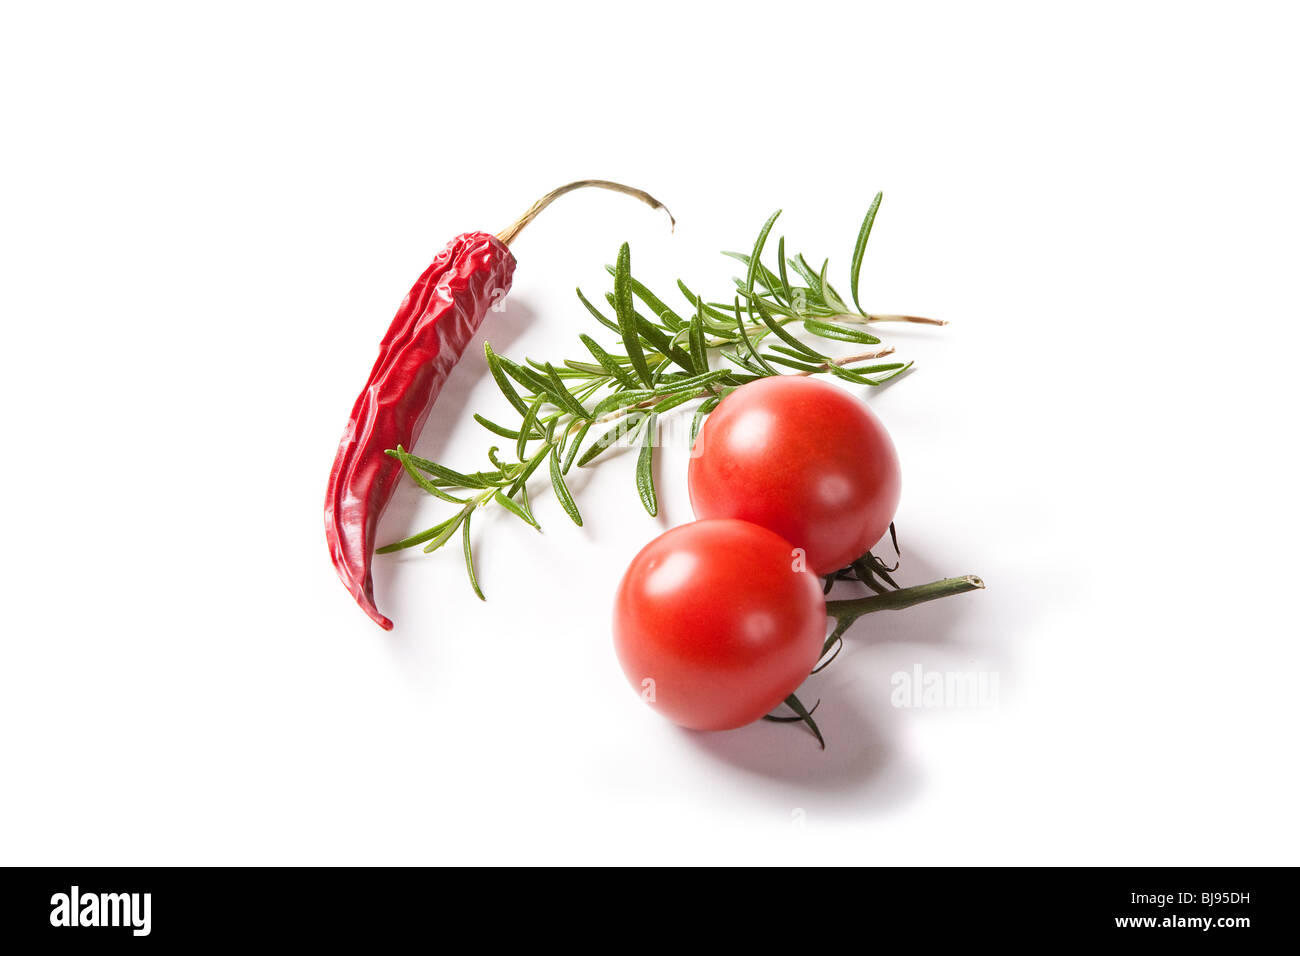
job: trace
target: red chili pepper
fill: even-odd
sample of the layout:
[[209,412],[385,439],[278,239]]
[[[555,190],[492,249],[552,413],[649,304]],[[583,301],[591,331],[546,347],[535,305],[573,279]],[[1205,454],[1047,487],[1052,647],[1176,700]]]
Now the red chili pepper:
[[371,565],[378,521],[391,498],[403,470],[401,462],[385,453],[388,449],[413,446],[438,397],[441,387],[477,330],[489,308],[509,291],[516,261],[507,246],[537,214],[559,196],[582,187],[602,187],[637,197],[657,209],[663,205],[641,190],[605,181],[587,179],[558,188],[539,200],[525,215],[498,236],[477,232],[460,235],[438,254],[408,293],[381,342],[379,355],[353,408],[332,468],[325,504],[326,537],[337,573],[364,611],[385,630],[394,625],[374,604]]

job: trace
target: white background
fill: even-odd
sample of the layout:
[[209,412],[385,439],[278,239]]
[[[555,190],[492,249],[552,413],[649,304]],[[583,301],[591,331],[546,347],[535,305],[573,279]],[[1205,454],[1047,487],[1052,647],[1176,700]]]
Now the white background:
[[[577,862],[1256,864],[1297,862],[1295,388],[1298,260],[1295,20],[1285,5],[858,5],[789,5],[288,5],[7,5],[0,31],[4,451],[0,634],[0,862],[47,864]],[[566,358],[590,325],[571,290],[602,295],[619,242],[631,241],[637,273],[670,291],[675,277],[724,291],[734,268],[717,250],[746,247],[774,208],[791,246],[831,261],[841,289],[858,222],[876,189],[886,192],[863,272],[866,308],[946,317],[947,329],[885,329],[917,371],[869,400],[894,434],[904,463],[903,583],[978,572],[988,590],[860,625],[837,664],[808,686],[830,744],[824,754],[802,729],[766,724],[717,735],[681,732],[630,692],[613,656],[608,622],[613,589],[632,554],[661,529],[690,519],[682,451],[662,455],[660,520],[640,511],[626,454],[574,481],[586,528],[539,495],[540,536],[504,514],[476,522],[485,605],[471,595],[456,551],[377,560],[377,599],[399,626],[386,635],[357,610],[331,570],[321,528],[325,480],[349,409],[395,307],[434,253],[461,230],[500,230],[551,186],[593,175],[641,185],[667,201],[679,223],[611,193],[571,195],[514,243],[519,266],[507,313],[490,315],[482,333],[508,355]],[[468,415],[506,408],[486,374],[479,341],[455,372],[417,450],[459,467],[477,467],[489,441]],[[915,666],[999,675],[997,709],[902,710],[889,705],[890,675]],[[382,522],[384,541],[429,525],[443,508],[405,487]]]

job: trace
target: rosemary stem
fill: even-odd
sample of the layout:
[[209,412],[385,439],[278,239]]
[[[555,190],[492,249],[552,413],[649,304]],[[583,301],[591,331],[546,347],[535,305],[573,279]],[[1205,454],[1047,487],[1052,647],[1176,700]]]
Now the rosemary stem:
[[861,315],[853,313],[837,313],[833,312],[820,317],[823,322],[864,325],[879,322],[901,322],[941,326],[945,326],[950,323],[945,320],[916,316],[896,314],[871,314]]
[[809,370],[792,373],[801,376],[810,376],[819,372],[826,371],[833,367],[842,367],[855,362],[887,356],[896,350],[892,347],[865,352],[828,361],[818,366],[816,370]]
[[879,315],[873,314],[866,317],[868,322],[903,322],[943,326],[949,323],[945,320],[941,320],[917,316],[890,314],[883,314]]

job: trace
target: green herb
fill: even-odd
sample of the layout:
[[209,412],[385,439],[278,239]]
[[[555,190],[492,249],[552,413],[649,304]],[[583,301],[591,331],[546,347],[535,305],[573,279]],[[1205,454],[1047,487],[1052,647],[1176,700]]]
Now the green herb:
[[[897,321],[944,324],[912,316],[868,314],[859,307],[859,278],[867,242],[881,198],[877,194],[864,220],[851,257],[850,288],[854,307],[848,306],[828,281],[828,259],[815,271],[802,254],[787,258],[784,236],[776,239],[776,261],[770,266],[762,260],[780,211],[767,218],[749,253],[726,253],[744,265],[744,276],[735,278],[730,302],[705,299],[679,280],[677,288],[689,307],[679,314],[633,275],[631,249],[623,243],[612,268],[613,290],[604,297],[613,314],[604,313],[579,289],[576,296],[597,325],[617,335],[617,345],[603,345],[586,332],[579,336],[587,354],[560,362],[514,361],[484,345],[490,373],[516,418],[502,422],[476,414],[473,418],[491,434],[509,441],[514,460],[502,459],[496,445],[487,452],[491,468],[467,473],[418,457],[400,448],[389,451],[423,490],[457,507],[455,515],[426,530],[376,550],[382,554],[422,544],[427,552],[439,549],[461,529],[465,564],[473,591],[482,597],[473,562],[470,515],[494,503],[539,530],[526,485],[545,461],[550,488],[569,517],[581,527],[583,518],[565,477],[573,467],[589,467],[613,447],[638,447],[634,485],[648,514],[659,511],[652,468],[660,414],[695,403],[691,431],[693,441],[705,416],[736,387],[759,378],[779,374],[830,374],[859,385],[880,386],[908,370],[910,362],[877,362],[894,351],[866,329],[876,322]],[[872,347],[848,356],[831,357],[794,335],[794,328],[824,339]],[[810,711],[795,718],[813,726]]]

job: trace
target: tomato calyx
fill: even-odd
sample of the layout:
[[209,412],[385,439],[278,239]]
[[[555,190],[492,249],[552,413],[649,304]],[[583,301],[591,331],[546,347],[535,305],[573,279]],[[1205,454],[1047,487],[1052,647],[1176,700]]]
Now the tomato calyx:
[[818,740],[822,750],[826,749],[825,740],[812,715],[820,705],[820,699],[808,710],[794,693],[784,700],[785,705],[795,712],[793,716],[775,715],[764,715],[764,720],[780,723],[805,723]]
[[[898,560],[892,567],[869,551],[848,566],[825,576],[824,593],[829,594],[835,583],[843,581],[856,581],[874,592],[863,597],[826,601],[826,616],[835,619],[835,627],[825,641],[817,664],[809,674],[816,675],[836,659],[844,645],[844,636],[856,621],[867,614],[885,610],[901,610],[934,600],[985,588],[983,580],[975,575],[958,576],[904,588],[899,586],[891,574],[899,568]],[[763,719],[780,723],[803,723],[817,739],[822,749],[826,749],[825,739],[813,716],[821,700],[808,709],[793,692],[783,703],[794,715],[766,715]],[[891,522],[890,535],[897,557],[899,553],[896,532]]]

